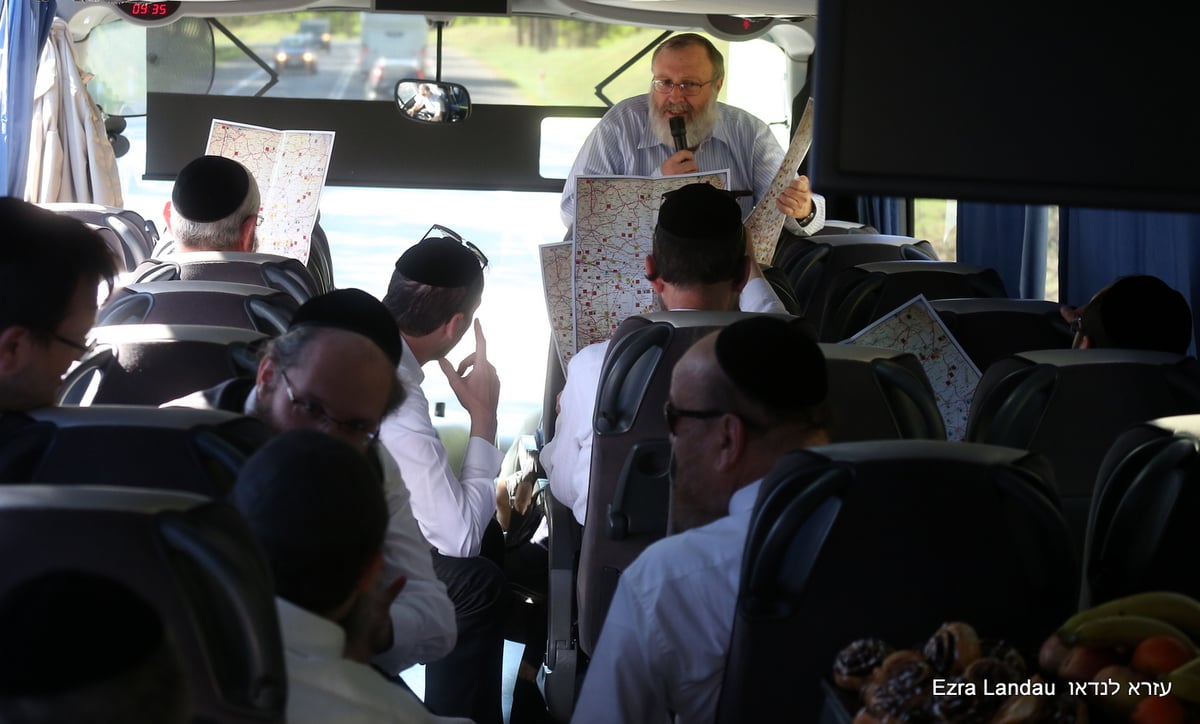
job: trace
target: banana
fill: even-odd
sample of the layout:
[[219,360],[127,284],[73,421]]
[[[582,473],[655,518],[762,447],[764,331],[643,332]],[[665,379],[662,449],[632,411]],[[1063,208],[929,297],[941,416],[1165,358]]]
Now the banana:
[[1200,642],[1200,601],[1180,593],[1168,591],[1155,591],[1135,594],[1109,601],[1077,613],[1066,621],[1059,629],[1060,636],[1066,637],[1071,635],[1077,628],[1086,622],[1115,615],[1134,615],[1159,619],[1168,623],[1187,634],[1193,642]]
[[1088,648],[1114,648],[1121,647],[1132,648],[1150,636],[1167,635],[1177,639],[1189,648],[1192,654],[1196,655],[1196,647],[1188,635],[1169,623],[1160,619],[1137,615],[1112,615],[1103,617],[1088,619],[1065,635],[1060,634],[1067,645],[1079,645]]
[[1170,693],[1186,701],[1200,703],[1200,658],[1195,658],[1165,675],[1163,679],[1171,685]]

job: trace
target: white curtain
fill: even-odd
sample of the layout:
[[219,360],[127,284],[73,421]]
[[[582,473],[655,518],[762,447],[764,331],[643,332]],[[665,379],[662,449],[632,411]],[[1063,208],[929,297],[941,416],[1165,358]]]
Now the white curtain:
[[118,207],[124,206],[121,187],[115,156],[105,130],[102,115],[86,88],[87,77],[78,68],[67,24],[60,18],[55,18],[51,26],[49,39],[43,48],[35,84],[30,147],[25,199],[34,203],[55,202],[92,203]]
[[28,125],[31,113],[32,93],[39,51],[47,35],[56,7],[55,0],[0,0],[0,182],[4,196],[20,196],[25,186],[28,157]]

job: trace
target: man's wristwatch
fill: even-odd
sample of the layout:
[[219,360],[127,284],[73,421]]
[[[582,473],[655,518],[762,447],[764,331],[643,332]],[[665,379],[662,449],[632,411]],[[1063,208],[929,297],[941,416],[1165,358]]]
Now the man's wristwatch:
[[807,225],[813,221],[816,215],[817,207],[815,202],[811,202],[812,206],[812,210],[807,216],[802,219],[799,219],[798,222],[801,226]]

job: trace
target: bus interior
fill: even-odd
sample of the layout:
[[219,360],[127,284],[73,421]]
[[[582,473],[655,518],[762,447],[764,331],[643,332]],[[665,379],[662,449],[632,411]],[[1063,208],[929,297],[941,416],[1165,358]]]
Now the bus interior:
[[[356,287],[382,298],[397,257],[436,224],[452,229],[488,255],[483,301],[477,313],[501,381],[498,448],[509,452],[499,477],[515,472],[519,449],[539,446],[554,436],[556,398],[564,380],[543,286],[541,247],[572,239],[558,208],[563,185],[586,135],[614,102],[646,91],[652,49],[672,33],[701,32],[725,54],[727,79],[719,100],[758,115],[786,149],[812,100],[812,146],[799,169],[827,201],[826,228],[811,238],[782,236],[772,278],[790,311],[816,323],[829,350],[917,294],[924,294],[972,355],[984,380],[992,366],[1055,371],[1056,389],[1043,384],[1020,400],[992,399],[986,421],[974,402],[961,421],[974,439],[1052,456],[1060,484],[1053,496],[1075,564],[1070,603],[1090,603],[1083,563],[1096,543],[1094,481],[1113,471],[1114,441],[1131,426],[1167,416],[1200,414],[1200,383],[1192,375],[1196,345],[1171,360],[1113,357],[1113,363],[1147,365],[1138,381],[1092,375],[1058,353],[1072,345],[1060,305],[1076,308],[1123,274],[1157,275],[1195,307],[1200,298],[1200,159],[1195,106],[1179,99],[1200,59],[1184,25],[1138,12],[1116,15],[1028,3],[988,6],[957,2],[876,3],[859,0],[746,0],[735,5],[704,0],[342,0],[4,0],[0,28],[6,32],[6,128],[0,130],[9,194],[47,205],[123,208],[147,244],[140,256],[155,257],[171,240],[157,238],[176,173],[204,150],[215,120],[275,130],[334,134],[306,266],[329,288]],[[572,518],[547,508],[551,528],[550,635],[541,686],[553,721],[568,721],[604,608],[585,617],[577,592],[580,548],[589,537]],[[109,138],[47,138],[28,133],[38,69],[57,39],[70,53]],[[920,416],[922,401],[895,402],[910,387],[896,382],[879,414],[886,432],[857,432],[855,439],[946,437],[943,420]],[[439,432],[460,463],[471,423],[447,382],[432,372],[424,383]],[[887,264],[938,262],[955,283],[913,288]],[[405,110],[427,82],[450,92],[443,117],[418,120]],[[36,174],[56,142],[79,182],[55,184]],[[1026,346],[1004,344],[1009,322],[969,322],[1004,309],[1024,312]],[[833,296],[835,273],[851,267],[874,280],[870,294]],[[830,459],[864,467],[892,447],[835,450]],[[609,528],[608,539],[627,539],[635,553],[666,532]],[[291,72],[276,54],[281,40],[304,45],[304,73]],[[1196,443],[1194,419],[1172,418],[1154,431]],[[63,404],[82,404],[88,394],[77,381],[64,390]],[[96,337],[119,347],[123,333],[114,326],[97,326]],[[272,333],[270,326],[225,337],[243,344]],[[855,241],[869,239],[886,255],[857,257]],[[455,362],[473,350],[470,334],[449,356]],[[727,699],[721,720],[743,720]],[[865,370],[847,353],[838,369]],[[629,562],[620,552],[609,566],[617,572]],[[889,364],[895,381],[910,361]],[[906,461],[924,451],[893,452]],[[876,404],[856,398],[849,410]]]

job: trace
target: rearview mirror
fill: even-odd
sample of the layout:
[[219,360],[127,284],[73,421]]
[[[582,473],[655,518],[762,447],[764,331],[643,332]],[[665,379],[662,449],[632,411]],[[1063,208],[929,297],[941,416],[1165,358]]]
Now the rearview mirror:
[[395,86],[394,93],[396,104],[406,118],[417,121],[431,123],[452,123],[464,121],[470,116],[470,98],[466,87],[456,83],[436,82],[412,78],[400,80]]

